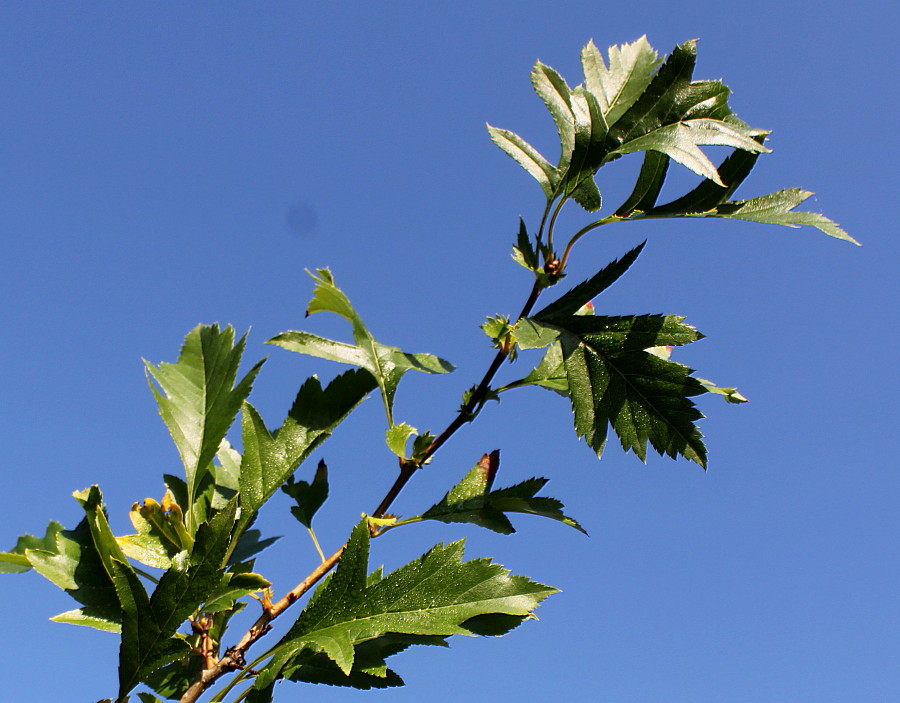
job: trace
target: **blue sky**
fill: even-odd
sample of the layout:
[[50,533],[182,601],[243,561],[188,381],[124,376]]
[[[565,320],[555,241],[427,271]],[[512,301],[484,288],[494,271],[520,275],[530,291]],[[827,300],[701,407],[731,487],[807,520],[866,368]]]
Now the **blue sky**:
[[[408,350],[435,352],[459,366],[451,376],[410,378],[397,396],[399,418],[438,431],[450,420],[461,392],[481,377],[492,353],[478,326],[488,314],[516,314],[531,284],[508,256],[520,215],[534,227],[543,202],[536,184],[488,141],[484,122],[514,130],[550,155],[557,144],[551,120],[529,85],[529,70],[538,57],[578,84],[578,51],[592,37],[601,48],[645,35],[661,53],[699,36],[698,78],[724,78],[741,118],[772,131],[771,148],[737,195],[749,197],[796,185],[817,192],[809,206],[834,218],[865,245],[859,249],[816,232],[732,222],[634,223],[580,243],[569,280],[579,281],[646,238],[645,254],[603,300],[609,312],[682,314],[708,337],[681,357],[707,378],[738,387],[752,402],[738,407],[702,398],[710,469],[652,456],[646,466],[611,446],[600,463],[574,435],[566,402],[537,389],[511,394],[456,437],[394,506],[409,515],[432,503],[487,450],[502,449],[501,484],[539,475],[592,535],[524,516],[511,538],[452,526],[407,528],[378,543],[373,559],[393,569],[441,541],[469,536],[467,551],[563,589],[539,609],[539,619],[498,640],[455,640],[450,650],[414,651],[393,661],[409,686],[384,694],[284,685],[275,700],[587,700],[607,703],[897,700],[900,635],[897,505],[896,318],[898,246],[890,210],[897,178],[895,8],[883,3],[744,3],[471,3],[9,3],[0,8],[0,159],[2,444],[5,482],[0,541],[5,549],[54,518],[73,527],[80,517],[71,491],[101,484],[115,530],[126,533],[131,502],[162,495],[161,474],[179,466],[148,389],[140,360],[174,361],[184,334],[198,323],[217,321],[251,331],[246,360],[269,356],[251,400],[274,425],[307,375],[335,370],[262,343],[285,328],[345,336],[337,321],[302,317],[312,286],[303,269],[328,265],[378,337]],[[67,596],[33,573],[1,579],[6,649],[0,665],[8,700],[88,701],[115,694],[117,641],[111,636],[46,620],[73,605]],[[316,454],[331,466],[333,497],[316,522],[320,540],[334,549],[393,481],[395,465],[383,444],[380,409],[371,402]],[[256,564],[282,593],[309,570],[316,556],[282,501],[274,500],[260,522],[265,531],[287,536]],[[606,196],[628,191],[637,165],[625,158],[599,186]],[[573,210],[565,225],[585,223]]]

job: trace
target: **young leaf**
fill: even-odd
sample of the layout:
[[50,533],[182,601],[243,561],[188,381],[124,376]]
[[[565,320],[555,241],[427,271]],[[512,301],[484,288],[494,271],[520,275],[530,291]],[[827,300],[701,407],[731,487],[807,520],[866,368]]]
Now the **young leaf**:
[[401,459],[407,459],[407,454],[406,446],[410,437],[417,435],[417,429],[405,423],[401,423],[390,427],[386,430],[386,442],[391,452]]
[[300,481],[295,483],[293,475],[280,487],[282,491],[293,498],[297,502],[296,506],[291,507],[291,513],[307,528],[311,527],[312,518],[328,497],[328,470],[324,460],[320,460],[312,482]]
[[164,363],[157,366],[145,361],[150,386],[158,403],[160,415],[166,424],[184,463],[187,480],[187,501],[183,506],[188,519],[189,530],[195,527],[191,508],[199,485],[244,400],[248,395],[263,361],[257,362],[236,386],[236,376],[245,344],[246,335],[235,344],[235,333],[231,325],[222,330],[216,324],[209,326],[199,325],[187,335],[176,364]]
[[719,387],[710,381],[699,378],[697,379],[703,386],[707,392],[723,396],[724,400],[729,403],[738,404],[749,402],[747,398],[742,395],[736,388],[731,388]]
[[307,308],[307,315],[319,312],[332,312],[345,318],[351,323],[356,346],[337,342],[301,332],[291,331],[280,334],[266,342],[294,351],[362,367],[372,374],[381,392],[389,424],[393,425],[393,401],[400,379],[410,369],[434,374],[450,372],[455,368],[444,360],[430,354],[409,354],[395,347],[390,347],[377,342],[342,290],[335,285],[333,276],[328,269],[317,269],[317,275],[311,274],[316,283],[313,296]]
[[370,534],[365,518],[353,530],[337,570],[302,613],[288,632],[270,653],[274,655],[257,680],[256,687],[261,689],[270,684],[297,653],[310,646],[326,653],[346,675],[354,668],[356,646],[389,633],[446,637],[455,634],[473,634],[463,625],[468,619],[482,614],[501,613],[522,618],[528,617],[541,601],[556,590],[520,576],[509,576],[508,571],[486,559],[462,562],[463,542],[436,546],[421,558],[368,585],[367,568]]
[[161,505],[149,497],[142,504],[134,503],[129,516],[137,534],[117,537],[116,540],[126,555],[144,564],[155,568],[168,569],[177,554],[192,547],[193,539],[186,530],[181,510],[175,501],[171,491],[167,490]]
[[485,454],[472,470],[436,504],[421,515],[408,521],[433,520],[449,523],[472,523],[503,534],[510,534],[516,531],[505,513],[526,513],[550,518],[567,524],[584,533],[583,528],[574,520],[564,515],[562,511],[562,503],[555,499],[535,496],[549,480],[542,478],[533,478],[505,489],[491,490],[499,465],[499,450]]
[[528,385],[533,385],[545,388],[568,398],[568,382],[563,357],[561,343],[555,342],[548,347],[540,363],[524,378],[506,385],[499,390],[507,390]]
[[316,377],[311,377],[303,384],[287,417],[275,436],[270,432],[253,406],[248,403],[244,404],[242,416],[244,450],[240,474],[241,522],[245,527],[256,512],[294,472],[299,464],[322,443],[375,386],[374,378],[370,373],[360,370],[351,370],[335,378],[324,390]]

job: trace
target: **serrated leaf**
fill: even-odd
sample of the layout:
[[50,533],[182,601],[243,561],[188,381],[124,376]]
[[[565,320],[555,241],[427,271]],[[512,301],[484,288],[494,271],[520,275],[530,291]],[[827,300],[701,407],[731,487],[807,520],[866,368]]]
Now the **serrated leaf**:
[[44,537],[39,538],[30,534],[21,535],[18,539],[15,547],[8,552],[0,553],[0,573],[20,573],[28,571],[32,568],[25,553],[26,549],[33,549],[56,553],[58,536],[64,529],[62,525],[55,521],[51,521],[46,529]]
[[560,180],[560,175],[557,169],[535,149],[518,135],[508,130],[496,128],[488,124],[487,128],[492,141],[526,170],[531,175],[535,178],[548,199],[553,198],[557,186]]
[[304,650],[290,661],[284,670],[285,679],[297,682],[317,683],[368,690],[403,686],[403,679],[386,666],[386,659],[412,646],[424,645],[449,647],[444,637],[405,635],[391,633],[362,643],[355,647],[354,665],[350,672],[345,674],[332,659],[325,654],[310,648]]
[[259,508],[291,477],[299,464],[320,445],[376,385],[373,376],[365,370],[353,370],[336,377],[324,390],[315,376],[308,379],[302,386],[288,415],[279,431],[273,436],[254,407],[248,403],[244,404],[242,416],[244,451],[240,473],[241,487],[241,524],[246,525]]
[[194,521],[191,508],[199,485],[250,390],[263,361],[257,362],[236,386],[237,371],[245,345],[246,335],[235,343],[235,333],[231,325],[222,330],[216,324],[209,326],[200,325],[188,333],[176,364],[164,363],[157,366],[145,361],[148,381],[159,406],[159,411],[175,443],[184,464],[187,478],[187,502],[183,505],[191,529]]
[[592,41],[582,50],[581,59],[585,80],[585,87],[596,96],[602,108],[607,124],[612,125],[634,104],[650,83],[653,73],[659,64],[658,54],[647,41],[644,35],[633,43],[608,47],[609,67],[607,68],[602,55]]
[[450,372],[455,368],[443,359],[427,353],[412,354],[377,342],[353,307],[348,297],[335,285],[333,276],[328,269],[318,269],[316,274],[310,274],[316,282],[313,297],[307,308],[307,315],[319,312],[332,312],[346,318],[352,325],[355,346],[329,340],[302,332],[289,331],[278,335],[267,342],[291,350],[361,367],[371,373],[381,391],[389,425],[393,425],[393,401],[399,381],[407,371],[412,370],[433,374]]
[[545,388],[568,398],[568,381],[563,358],[561,345],[557,342],[551,345],[544,354],[540,363],[523,378],[506,386],[505,389],[509,389],[529,385],[533,385]]
[[353,669],[358,644],[392,633],[444,637],[455,634],[473,634],[462,625],[469,618],[488,613],[501,613],[527,618],[541,601],[556,590],[520,576],[512,576],[501,566],[484,559],[462,562],[463,542],[436,546],[421,558],[391,573],[370,587],[366,587],[368,554],[370,536],[367,523],[364,519],[354,528],[336,572],[271,653],[273,657],[257,679],[256,686],[262,689],[274,680],[297,653],[308,647],[318,648],[332,659],[346,675]]
[[641,169],[632,192],[623,204],[616,210],[615,215],[622,218],[630,217],[634,212],[646,212],[652,209],[660,192],[668,170],[669,157],[661,152],[652,150],[645,152]]
[[513,328],[513,332],[515,341],[518,346],[523,349],[535,349],[547,347],[556,342],[559,336],[559,331],[547,326],[536,323],[533,319],[528,318],[524,318],[519,320]]
[[859,245],[859,242],[846,233],[838,224],[821,214],[795,210],[793,209],[810,197],[813,193],[797,188],[791,188],[748,200],[721,203],[713,213],[706,213],[705,216],[720,217],[793,227],[804,225],[815,227],[827,235]]
[[260,530],[254,529],[247,529],[242,532],[228,561],[229,566],[247,561],[273,544],[282,537],[277,536],[264,539],[260,539],[262,534]]
[[506,513],[523,513],[547,517],[567,524],[583,532],[583,528],[574,520],[564,515],[562,503],[552,498],[535,496],[548,481],[542,478],[533,478],[504,489],[491,490],[499,465],[499,450],[489,454],[485,454],[472,470],[437,503],[420,516],[408,520],[434,520],[446,523],[472,523],[503,534],[516,532]]
[[617,154],[632,153],[638,151],[658,151],[723,188],[725,187],[716,168],[699,147],[705,145],[727,146],[755,153],[770,151],[752,136],[758,132],[739,129],[723,121],[708,119],[692,119],[665,125],[629,140],[611,152]]
[[280,489],[295,500],[297,505],[291,507],[291,512],[305,527],[310,528],[313,517],[327,498],[329,490],[327,465],[324,460],[320,460],[312,482],[300,481],[296,483],[292,474]]
[[520,217],[519,229],[517,236],[517,243],[513,248],[514,252],[513,257],[520,265],[536,273],[539,268],[538,256],[532,243],[524,222]]
[[600,457],[604,448],[609,425],[614,429],[625,451],[632,450],[645,461],[647,442],[660,453],[675,457],[681,455],[706,467],[706,453],[701,434],[694,422],[702,417],[690,398],[706,391],[688,367],[661,359],[645,351],[648,347],[684,344],[696,331],[680,324],[680,317],[642,316],[634,318],[636,332],[632,335],[626,318],[619,318],[608,333],[599,328],[588,332],[586,327],[578,329],[588,317],[557,324],[572,329],[561,336],[561,340],[570,396],[575,417],[575,428]]
[[573,288],[561,297],[532,316],[534,321],[551,323],[556,319],[566,319],[576,314],[579,309],[609,287],[628,270],[640,254],[646,242],[643,242],[620,258],[611,262],[594,276]]
[[571,90],[562,77],[552,68],[538,61],[532,71],[532,84],[536,93],[544,102],[550,112],[558,131],[561,147],[561,153],[558,165],[558,171],[562,173],[568,170],[575,145],[575,117],[572,111],[571,98]]

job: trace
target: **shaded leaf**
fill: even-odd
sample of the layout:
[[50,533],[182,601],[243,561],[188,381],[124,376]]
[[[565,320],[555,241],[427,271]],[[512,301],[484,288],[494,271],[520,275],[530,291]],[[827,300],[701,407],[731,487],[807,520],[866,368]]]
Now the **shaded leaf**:
[[247,561],[273,544],[282,537],[277,536],[264,539],[260,539],[262,534],[260,530],[254,529],[247,529],[242,532],[230,557],[228,562],[229,566],[235,564]]
[[295,482],[292,474],[280,489],[295,500],[297,505],[291,507],[291,512],[305,527],[310,528],[312,519],[327,498],[329,490],[327,465],[324,460],[320,460],[313,479],[311,483],[304,481]]
[[552,303],[533,315],[532,319],[541,322],[552,322],[557,319],[566,319],[576,314],[579,309],[609,287],[628,270],[640,254],[646,242],[643,242],[620,258],[612,262],[588,280],[576,286]]
[[631,216],[634,212],[647,212],[653,208],[665,180],[669,162],[669,157],[658,151],[647,151],[644,156],[643,163],[633,190],[624,203],[616,210],[615,215],[624,218]]
[[244,451],[240,473],[241,489],[241,524],[246,525],[259,508],[291,477],[299,464],[322,443],[375,386],[374,377],[365,370],[353,370],[336,377],[324,390],[316,377],[309,378],[302,386],[289,413],[282,426],[275,435],[270,432],[253,406],[246,402],[243,407],[242,420]]
[[41,550],[53,553],[57,552],[57,542],[58,536],[64,529],[62,525],[55,521],[51,521],[45,531],[45,535],[41,538],[28,534],[23,535],[18,538],[16,546],[8,552],[0,553],[0,573],[20,573],[28,571],[32,568],[25,553],[26,549],[32,549]]
[[533,478],[504,489],[491,490],[499,465],[499,450],[489,454],[485,454],[472,470],[436,504],[420,516],[404,521],[433,520],[449,523],[472,523],[503,534],[510,534],[516,531],[505,513],[523,513],[547,517],[567,524],[583,532],[583,528],[574,520],[564,515],[562,503],[555,499],[535,496],[549,480],[541,478]]

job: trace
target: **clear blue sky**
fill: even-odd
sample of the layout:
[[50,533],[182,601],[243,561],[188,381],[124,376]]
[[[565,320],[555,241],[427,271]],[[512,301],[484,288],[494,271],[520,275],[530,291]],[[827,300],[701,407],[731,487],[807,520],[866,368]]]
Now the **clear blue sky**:
[[[578,49],[592,37],[601,48],[646,35],[660,52],[699,36],[698,78],[725,78],[741,117],[772,132],[771,148],[738,194],[748,197],[795,185],[817,192],[810,205],[834,218],[865,245],[860,249],[815,232],[732,222],[635,223],[582,243],[569,280],[580,280],[646,237],[646,253],[603,303],[614,313],[680,313],[708,336],[681,358],[709,379],[739,387],[752,403],[738,407],[703,398],[710,470],[653,456],[646,466],[612,446],[601,463],[575,438],[566,402],[539,389],[512,394],[454,440],[395,506],[407,515],[431,503],[485,451],[502,448],[501,485],[539,474],[592,535],[524,516],[511,538],[448,526],[407,528],[378,543],[373,559],[395,568],[438,542],[469,534],[468,556],[487,556],[563,591],[539,608],[540,619],[499,640],[454,640],[452,650],[422,650],[393,660],[409,686],[382,694],[284,685],[277,701],[549,700],[656,703],[897,701],[900,690],[900,621],[897,501],[897,236],[892,210],[897,193],[896,8],[889,3],[574,2],[554,6],[545,2],[361,3],[5,3],[0,10],[0,231],[3,241],[0,275],[3,480],[0,547],[10,549],[21,532],[41,532],[51,517],[73,527],[80,514],[71,492],[99,482],[106,495],[113,527],[124,534],[131,502],[162,495],[160,474],[180,466],[146,385],[140,358],[174,361],[183,335],[200,321],[252,327],[247,359],[270,355],[252,397],[266,418],[278,423],[303,377],[334,370],[262,343],[287,328],[340,336],[346,329],[326,319],[302,319],[312,285],[303,268],[329,266],[379,338],[411,350],[438,353],[460,367],[452,376],[411,378],[398,397],[398,416],[423,430],[449,422],[462,390],[479,379],[492,354],[478,326],[487,314],[516,314],[529,288],[528,278],[508,257],[519,214],[535,224],[542,203],[539,188],[487,139],[485,121],[514,130],[549,154],[554,150],[555,131],[528,78],[537,57],[578,83]],[[0,663],[4,700],[85,702],[115,694],[117,638],[46,619],[73,606],[67,596],[33,573],[0,579],[4,647]],[[361,511],[374,509],[396,468],[381,439],[382,420],[373,402],[317,453],[331,465],[334,497],[317,521],[321,540],[331,549],[341,543]],[[268,507],[260,526],[286,538],[257,562],[281,593],[306,572],[316,557],[280,499]],[[605,194],[628,187],[600,180]]]

